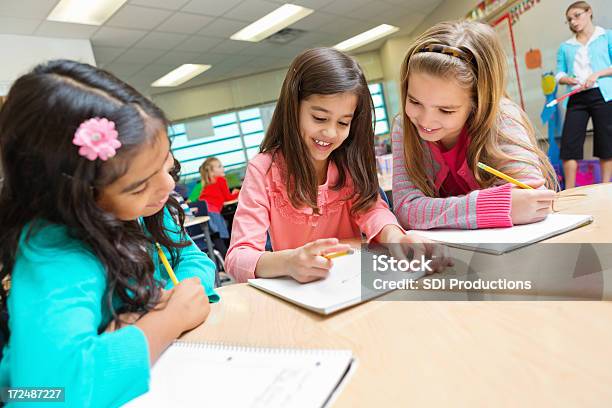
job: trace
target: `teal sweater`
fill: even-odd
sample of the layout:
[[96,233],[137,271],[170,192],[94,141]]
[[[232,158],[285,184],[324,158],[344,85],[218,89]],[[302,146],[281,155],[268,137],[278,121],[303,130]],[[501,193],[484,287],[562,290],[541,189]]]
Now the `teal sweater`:
[[[48,224],[35,232],[27,242],[23,231],[19,245],[17,257],[11,276],[12,281],[8,301],[10,336],[0,364],[0,387],[65,387],[65,402],[49,404],[55,407],[112,407],[120,405],[147,391],[150,373],[148,344],[144,334],[137,326],[128,326],[111,333],[98,334],[111,320],[105,297],[106,278],[102,264],[82,242],[68,236],[65,226]],[[213,262],[191,242],[190,246],[180,249],[179,265],[174,269],[179,280],[195,276],[200,278],[210,301],[215,302],[220,299],[213,289],[215,267]],[[165,289],[171,288],[172,284],[155,251],[151,250],[155,267],[155,277],[169,281]],[[177,243],[181,238],[178,228],[166,211],[166,224],[172,221],[173,231],[169,234]],[[26,407],[30,404],[18,403],[14,407]]]

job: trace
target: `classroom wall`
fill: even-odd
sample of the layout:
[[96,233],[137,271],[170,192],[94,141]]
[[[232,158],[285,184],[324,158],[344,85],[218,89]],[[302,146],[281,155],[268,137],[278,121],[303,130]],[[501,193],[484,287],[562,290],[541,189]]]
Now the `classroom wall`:
[[428,28],[440,21],[451,20],[463,18],[468,11],[477,4],[477,0],[447,0],[439,5],[436,9],[425,18],[422,23],[415,27],[409,35],[390,38],[383,46],[380,50],[380,58],[384,76],[384,89],[389,117],[394,117],[401,109],[399,82],[400,83],[399,72],[407,49],[414,39]]
[[90,41],[79,39],[71,39],[47,38],[31,36],[11,35],[6,35],[2,34],[0,37],[0,48],[4,57],[0,66],[0,95],[6,95],[11,84],[16,78],[25,73],[39,63],[50,59],[65,58],[77,60],[95,65],[95,60]]
[[[277,100],[287,69],[281,69],[201,86],[154,95],[151,98],[163,109],[171,120],[180,120],[264,103]],[[362,67],[368,81],[380,80],[384,76],[378,51],[354,55]]]

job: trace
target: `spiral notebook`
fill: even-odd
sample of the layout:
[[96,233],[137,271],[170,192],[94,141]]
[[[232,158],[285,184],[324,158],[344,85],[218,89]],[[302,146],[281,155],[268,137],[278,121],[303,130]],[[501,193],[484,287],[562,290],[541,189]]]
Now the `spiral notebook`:
[[244,347],[216,344],[175,341],[160,357],[152,368],[149,392],[123,406],[132,408],[141,407],[247,407],[256,408],[295,407],[304,408],[329,406],[355,367],[355,361],[350,350],[290,349]]

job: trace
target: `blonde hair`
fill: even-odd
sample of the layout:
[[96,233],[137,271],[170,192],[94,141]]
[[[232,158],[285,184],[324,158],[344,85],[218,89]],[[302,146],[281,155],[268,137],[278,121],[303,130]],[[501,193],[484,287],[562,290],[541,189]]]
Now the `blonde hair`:
[[213,174],[213,164],[217,162],[221,163],[219,159],[213,156],[206,159],[199,168],[199,170],[202,182],[202,188],[206,188],[205,187],[216,182],[216,178]]
[[[506,58],[494,31],[490,26],[480,23],[464,21],[438,23],[419,36],[410,47],[401,68],[401,87],[404,146],[404,156],[407,173],[416,186],[426,195],[432,197],[436,196],[433,181],[426,176],[424,151],[420,138],[415,127],[405,114],[407,92],[410,73],[417,72],[455,80],[457,84],[470,92],[472,103],[471,112],[466,122],[471,141],[467,149],[466,158],[468,164],[481,188],[491,187],[498,179],[494,176],[478,170],[477,163],[481,161],[497,169],[517,160],[540,169],[545,178],[547,187],[555,188],[556,180],[554,171],[546,155],[538,148],[534,130],[525,113],[515,104],[509,101],[505,91],[506,85]],[[501,101],[506,101],[516,107],[517,115],[504,116],[503,120],[512,120],[524,128],[529,138],[528,142],[513,138],[499,127],[503,113],[500,107]],[[503,144],[513,144],[531,152],[538,158],[538,162],[527,159],[511,157],[500,149]],[[448,53],[434,52],[418,52],[426,47],[435,49],[437,45],[453,47]],[[520,176],[516,172],[510,176]]]

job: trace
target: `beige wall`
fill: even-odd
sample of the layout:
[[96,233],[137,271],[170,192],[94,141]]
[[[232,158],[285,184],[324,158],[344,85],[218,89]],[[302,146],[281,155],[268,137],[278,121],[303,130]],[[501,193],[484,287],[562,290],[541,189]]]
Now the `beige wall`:
[[[166,113],[171,120],[179,120],[255,105],[277,100],[287,69],[281,69],[263,73],[177,91],[154,95],[153,99]],[[380,80],[384,76],[378,52],[369,52],[356,55],[355,56],[363,68],[368,81]]]
[[31,69],[36,65],[47,60],[61,58],[71,59],[96,65],[90,41],[86,40],[51,38],[38,37],[34,36],[12,35],[0,34],[0,49],[5,57],[0,64],[0,95],[6,95],[10,86],[14,80]]
[[414,28],[410,35],[391,38],[386,42],[380,50],[380,58],[384,76],[384,88],[389,117],[392,117],[398,113],[400,109],[399,71],[407,49],[414,38],[431,26],[441,21],[457,19],[462,18],[478,2],[475,0],[447,0],[439,5],[432,13],[428,15],[420,25]]

